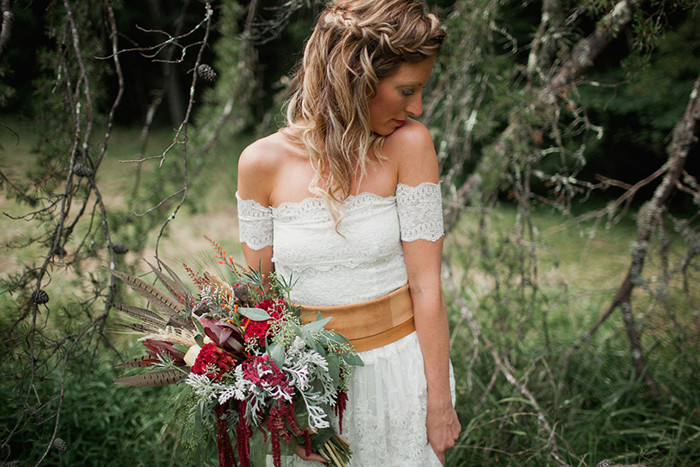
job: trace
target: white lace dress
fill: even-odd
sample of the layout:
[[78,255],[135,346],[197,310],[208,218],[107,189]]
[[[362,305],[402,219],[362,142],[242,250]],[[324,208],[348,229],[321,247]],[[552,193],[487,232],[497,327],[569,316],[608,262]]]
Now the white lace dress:
[[[314,305],[342,305],[366,301],[383,296],[406,284],[407,276],[401,243],[422,239],[435,241],[443,235],[440,187],[436,184],[425,183],[415,187],[398,184],[395,196],[385,198],[369,193],[352,196],[344,202],[346,211],[337,233],[330,213],[321,199],[309,198],[299,203],[285,203],[276,208],[264,207],[254,201],[238,199],[238,206],[241,242],[256,250],[272,245],[276,273],[296,281],[291,296],[296,303]],[[423,361],[417,337],[414,333],[383,347],[359,353],[365,365],[354,370],[347,409],[344,415],[342,435],[350,442],[353,453],[350,465],[356,467],[441,466],[427,441],[425,425],[427,394]],[[286,465],[320,465],[290,458]]]

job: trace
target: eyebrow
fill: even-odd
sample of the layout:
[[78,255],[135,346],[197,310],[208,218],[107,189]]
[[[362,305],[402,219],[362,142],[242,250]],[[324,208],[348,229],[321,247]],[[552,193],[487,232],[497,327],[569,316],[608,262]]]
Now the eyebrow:
[[405,87],[412,86],[410,87],[421,86],[425,86],[425,84],[426,83],[417,81],[415,82],[399,84],[398,86],[401,87]]

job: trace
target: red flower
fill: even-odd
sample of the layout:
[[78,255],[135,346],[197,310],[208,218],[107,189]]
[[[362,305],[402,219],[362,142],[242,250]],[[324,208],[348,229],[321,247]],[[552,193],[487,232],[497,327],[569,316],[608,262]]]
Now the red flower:
[[285,398],[290,399],[293,397],[294,389],[283,372],[267,354],[256,356],[242,363],[243,372],[245,379],[262,388],[276,388],[275,399]]
[[229,353],[218,347],[212,343],[206,343],[201,349],[191,369],[191,373],[200,375],[204,374],[213,380],[215,379],[220,381],[224,374],[230,371],[235,365],[235,360],[231,357]]
[[256,305],[256,307],[267,311],[271,318],[270,320],[258,321],[254,321],[247,318],[244,323],[245,329],[244,339],[246,343],[257,340],[257,342],[260,346],[264,346],[266,338],[269,332],[271,320],[277,320],[283,317],[283,312],[287,307],[286,303],[282,300],[278,299],[266,299]]

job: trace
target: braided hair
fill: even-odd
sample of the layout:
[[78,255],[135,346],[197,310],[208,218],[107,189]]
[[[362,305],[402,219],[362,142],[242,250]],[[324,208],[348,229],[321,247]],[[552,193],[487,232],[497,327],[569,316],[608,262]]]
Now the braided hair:
[[306,148],[316,173],[309,187],[310,191],[325,200],[338,227],[343,215],[342,202],[350,195],[352,181],[355,175],[363,178],[371,153],[381,161],[381,149],[384,138],[372,132],[370,125],[369,101],[375,96],[379,82],[406,62],[418,63],[439,53],[445,35],[436,16],[426,12],[422,3],[417,0],[335,0],[320,14],[313,32],[306,44],[302,61],[292,81],[292,94],[287,106],[287,128],[299,130],[284,132],[288,137]]

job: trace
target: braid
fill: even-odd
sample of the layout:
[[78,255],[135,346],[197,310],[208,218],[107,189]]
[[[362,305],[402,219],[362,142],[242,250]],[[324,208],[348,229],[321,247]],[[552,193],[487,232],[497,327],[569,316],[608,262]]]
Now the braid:
[[393,72],[403,62],[419,62],[438,53],[445,35],[436,16],[425,12],[423,5],[417,0],[337,0],[320,14],[313,32],[306,45],[301,65],[292,82],[292,94],[287,106],[287,121],[289,128],[300,132],[286,132],[286,136],[305,146],[316,173],[309,187],[310,192],[324,198],[338,226],[343,214],[343,202],[350,194],[353,178],[366,176],[366,164],[372,155],[382,160],[381,149],[384,138],[372,132],[369,121],[369,101],[375,95],[379,81]]

